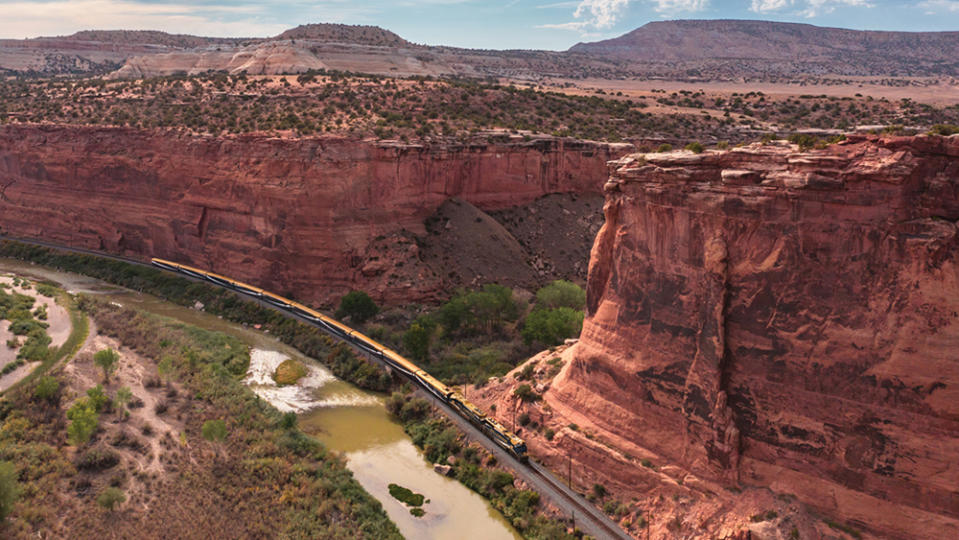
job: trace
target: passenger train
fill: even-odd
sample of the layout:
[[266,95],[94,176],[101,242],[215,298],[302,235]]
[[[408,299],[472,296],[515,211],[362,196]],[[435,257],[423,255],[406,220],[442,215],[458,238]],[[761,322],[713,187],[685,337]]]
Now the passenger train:
[[211,282],[216,285],[243,293],[262,300],[278,308],[292,313],[315,324],[327,332],[351,343],[368,354],[382,361],[418,384],[432,395],[450,405],[456,412],[476,426],[498,445],[522,461],[527,462],[527,450],[525,442],[494,419],[489,417],[460,393],[452,389],[396,352],[365,335],[319,312],[299,303],[248,284],[243,283],[222,275],[154,257],[151,262],[155,267]]

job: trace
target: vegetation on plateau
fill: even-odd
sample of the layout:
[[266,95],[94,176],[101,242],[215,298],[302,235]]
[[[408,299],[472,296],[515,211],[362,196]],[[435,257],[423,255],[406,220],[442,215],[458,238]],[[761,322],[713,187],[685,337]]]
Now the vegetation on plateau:
[[469,80],[414,77],[406,79],[318,70],[296,76],[257,76],[211,73],[193,76],[179,75],[130,81],[110,81],[99,79],[0,80],[0,123],[48,123],[146,128],[174,128],[192,133],[213,135],[259,133],[289,136],[308,136],[326,133],[405,140],[459,139],[481,137],[497,139],[496,130],[520,134],[543,134],[612,141],[664,138],[687,141],[705,136],[739,142],[772,125],[786,131],[807,128],[844,130],[860,125],[930,126],[959,123],[959,106],[936,107],[904,99],[895,102],[884,98],[811,95],[777,97],[760,92],[708,94],[702,91],[659,91],[632,98],[599,90],[590,95]]

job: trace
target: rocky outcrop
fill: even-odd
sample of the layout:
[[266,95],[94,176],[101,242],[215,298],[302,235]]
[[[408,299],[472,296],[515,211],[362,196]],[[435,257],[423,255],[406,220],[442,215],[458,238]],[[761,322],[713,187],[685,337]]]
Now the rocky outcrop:
[[[633,155],[615,162],[606,189],[606,222],[593,247],[588,286],[588,312],[581,338],[568,355],[570,361],[544,395],[553,412],[574,419],[596,439],[623,443],[633,455],[647,453],[712,482],[766,487],[793,495],[833,519],[895,538],[953,538],[959,535],[959,285],[959,138],[922,137],[908,138],[861,138],[805,154],[788,145],[755,145],[726,152]],[[632,476],[620,466],[608,485],[642,485],[642,466]]]
[[525,204],[547,193],[599,193],[606,178],[606,161],[622,156],[627,147],[549,138],[494,143],[417,145],[333,137],[294,140],[254,136],[217,138],[179,135],[175,132],[86,127],[8,126],[0,129],[0,227],[5,235],[38,239],[143,258],[157,256],[212,269],[302,299],[325,303],[353,287],[368,290],[380,300],[423,300],[439,292],[445,280],[422,261],[416,235],[425,234],[424,220],[449,198],[456,197],[487,211]]

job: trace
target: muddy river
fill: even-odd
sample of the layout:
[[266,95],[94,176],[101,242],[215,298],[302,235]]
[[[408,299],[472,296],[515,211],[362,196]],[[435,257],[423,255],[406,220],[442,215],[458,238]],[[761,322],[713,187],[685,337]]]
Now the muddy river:
[[[399,425],[390,418],[384,406],[384,396],[364,391],[336,378],[322,366],[263,332],[225,321],[209,314],[171,304],[150,296],[125,290],[90,278],[0,258],[0,271],[55,281],[70,291],[102,295],[115,302],[179,320],[192,325],[233,335],[251,347],[251,365],[244,382],[283,412],[292,411],[298,414],[301,429],[319,439],[329,448],[342,454],[357,480],[369,493],[378,499],[404,536],[410,539],[516,539],[520,537],[504,518],[481,497],[457,482],[436,473]],[[308,366],[308,374],[295,385],[277,388],[271,376],[276,366],[287,358],[293,358]],[[391,482],[421,494],[429,501],[423,505],[424,516],[415,518],[404,504],[391,496],[387,488]]]

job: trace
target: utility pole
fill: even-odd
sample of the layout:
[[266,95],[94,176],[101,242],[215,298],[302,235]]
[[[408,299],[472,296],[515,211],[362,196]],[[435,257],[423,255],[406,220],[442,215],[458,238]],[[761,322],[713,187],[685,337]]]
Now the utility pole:
[[568,461],[568,488],[571,489],[571,454],[567,453]]

